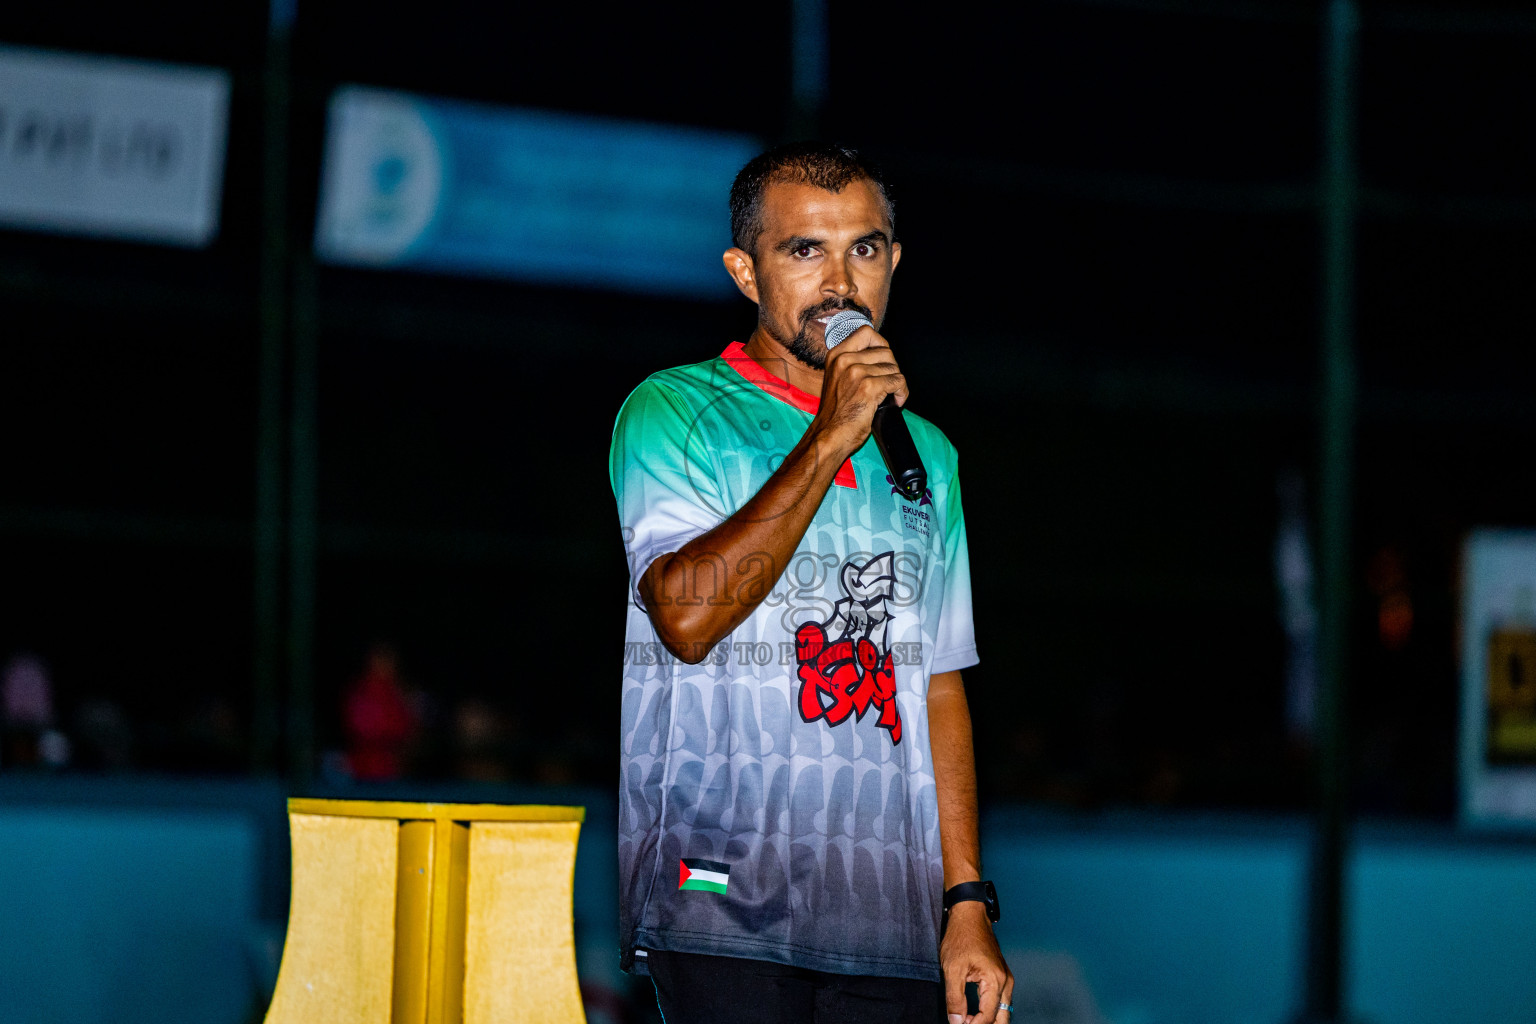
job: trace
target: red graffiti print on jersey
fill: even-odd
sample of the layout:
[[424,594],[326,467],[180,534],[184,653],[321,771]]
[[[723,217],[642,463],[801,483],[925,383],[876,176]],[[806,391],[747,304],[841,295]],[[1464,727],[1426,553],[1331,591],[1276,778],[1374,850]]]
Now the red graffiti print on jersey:
[[894,553],[887,552],[860,566],[850,560],[842,566],[840,581],[846,595],[835,604],[832,617],[825,622],[803,622],[796,631],[796,651],[801,685],[798,704],[802,718],[808,722],[824,718],[829,726],[838,726],[852,715],[860,721],[872,707],[879,712],[877,725],[888,730],[893,744],[901,742],[902,727],[895,699],[894,669],[887,636],[890,614],[888,606],[895,580],[893,569]]

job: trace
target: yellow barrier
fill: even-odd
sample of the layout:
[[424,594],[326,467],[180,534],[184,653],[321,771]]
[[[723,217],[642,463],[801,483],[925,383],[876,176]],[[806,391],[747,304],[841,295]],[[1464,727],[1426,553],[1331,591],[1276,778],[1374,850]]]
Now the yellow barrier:
[[293,864],[292,894],[286,944],[266,1024],[520,1024],[524,1022],[585,1022],[577,979],[572,920],[574,861],[583,808],[294,799],[289,801]]

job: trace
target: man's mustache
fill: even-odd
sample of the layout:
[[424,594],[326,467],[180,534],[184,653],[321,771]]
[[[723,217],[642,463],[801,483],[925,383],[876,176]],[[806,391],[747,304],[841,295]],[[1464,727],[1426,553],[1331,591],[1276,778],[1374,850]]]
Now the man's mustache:
[[873,317],[869,309],[850,299],[834,299],[825,300],[821,303],[802,312],[800,319],[803,327],[819,316],[844,310],[854,310],[872,321]]

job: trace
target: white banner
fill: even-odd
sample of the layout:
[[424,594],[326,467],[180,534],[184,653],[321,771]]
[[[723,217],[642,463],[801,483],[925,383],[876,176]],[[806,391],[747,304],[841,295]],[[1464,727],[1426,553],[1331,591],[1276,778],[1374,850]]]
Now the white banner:
[[225,71],[0,47],[0,223],[27,228],[92,234],[197,247],[208,244],[217,234],[227,126],[229,78]]
[[1462,820],[1468,824],[1536,827],[1536,530],[1480,529],[1471,532],[1464,544],[1462,575],[1461,655],[1462,661],[1461,781]]

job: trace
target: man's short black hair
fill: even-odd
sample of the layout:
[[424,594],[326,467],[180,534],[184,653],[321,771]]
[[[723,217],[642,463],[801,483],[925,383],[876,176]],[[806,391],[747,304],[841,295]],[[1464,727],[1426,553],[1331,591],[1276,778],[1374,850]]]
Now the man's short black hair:
[[762,216],[763,198],[769,185],[779,183],[808,184],[836,193],[855,180],[866,180],[875,185],[885,203],[887,216],[894,233],[894,207],[880,168],[853,149],[823,142],[796,142],[778,146],[755,157],[736,176],[730,194],[731,227],[734,245],[755,257],[757,240],[763,229]]

